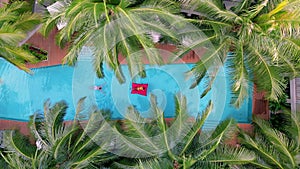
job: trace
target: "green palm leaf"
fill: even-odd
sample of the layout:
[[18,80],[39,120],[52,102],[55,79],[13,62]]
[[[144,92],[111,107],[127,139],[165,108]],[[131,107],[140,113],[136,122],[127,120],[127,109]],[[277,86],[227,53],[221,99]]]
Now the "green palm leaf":
[[233,119],[229,119],[220,123],[217,127],[213,132],[207,142],[206,142],[198,149],[202,149],[201,153],[197,154],[195,154],[196,158],[196,159],[201,160],[205,159],[207,156],[215,151],[223,139],[227,137],[232,138],[233,127],[235,127]]
[[232,91],[235,96],[232,99],[232,104],[237,107],[240,107],[244,100],[248,95],[248,94],[251,89],[249,82],[250,80],[249,74],[247,68],[245,64],[245,55],[243,47],[243,44],[239,44],[236,53],[231,53],[233,54],[228,56],[228,62],[230,63],[232,79]]
[[[273,166],[274,166],[278,168],[284,168],[280,162],[280,159],[278,159],[275,149],[269,148],[269,145],[263,142],[261,138],[257,137],[254,141],[251,137],[244,133],[242,133],[241,142],[247,147],[249,147],[249,149],[254,150],[261,156],[262,156],[267,163],[269,163],[265,165],[270,167]],[[261,164],[260,162],[257,163]],[[268,164],[271,164],[271,166],[270,165]]]
[[[257,85],[259,90],[267,92],[267,98],[275,100],[282,95],[285,84],[282,79],[283,74],[291,78],[297,76],[299,69],[297,62],[300,50],[299,45],[299,9],[299,1],[285,1],[271,0],[260,1],[256,3],[247,0],[245,1],[235,2],[231,10],[226,10],[222,4],[227,3],[224,1],[200,1],[192,1],[186,8],[191,8],[200,14],[198,21],[190,20],[194,23],[198,23],[197,26],[201,29],[210,37],[215,36],[215,38],[211,39],[217,50],[225,43],[226,45],[220,52],[220,59],[224,62],[228,52],[234,54],[228,58],[231,65],[231,72],[233,75],[233,80],[231,84],[232,91],[234,95],[232,102],[235,106],[239,107],[248,96],[251,86],[251,81]],[[214,75],[219,70],[212,67],[216,65],[206,63],[207,68],[203,67],[201,62],[206,60],[202,58],[192,71],[196,79],[192,87],[200,83],[205,76],[204,74],[210,67]],[[203,95],[209,91],[214,78],[214,76],[208,81],[208,86]],[[198,47],[206,47],[200,41]],[[197,42],[193,44],[197,47]]]
[[167,169],[171,169],[173,168],[173,164],[169,161],[165,159],[155,159],[151,160],[143,161],[140,160],[138,166],[137,165],[136,169],[159,169],[163,168]]
[[213,1],[205,0],[203,1],[197,1],[191,2],[191,5],[196,5],[196,7],[199,12],[203,12],[203,15],[204,13],[206,17],[219,19],[226,22],[231,23],[238,22],[242,19],[239,16],[232,12],[224,9],[224,6],[219,4],[224,4],[222,3],[217,1]]
[[144,138],[145,144],[146,144],[151,147],[149,148],[155,152],[159,152],[160,148],[156,145],[155,146],[154,140],[150,137],[152,136],[149,130],[151,130],[151,126],[147,125],[147,119],[142,118],[136,110],[132,107],[131,106],[128,110],[128,112],[126,115],[126,119],[124,123],[124,127],[126,128],[126,132],[132,136],[138,138]]
[[50,101],[48,100],[44,105],[44,121],[45,129],[48,138],[49,143],[52,144],[56,142],[56,140],[60,138],[63,134],[64,129],[63,118],[64,117],[66,113],[67,105],[64,101],[59,102],[50,107]]
[[191,144],[196,135],[200,130],[204,124],[204,123],[206,119],[209,115],[209,114],[212,110],[213,106],[211,102],[210,102],[204,112],[203,112],[201,116],[199,115],[196,120],[196,122],[193,126],[188,134],[185,139],[185,145],[182,150],[180,154],[181,155],[183,155]]
[[235,165],[239,165],[248,164],[252,162],[256,159],[255,153],[244,148],[235,148],[223,146],[219,147],[221,148],[216,149],[216,156],[212,156],[208,157],[208,161],[212,162],[221,163],[232,164],[233,166]]
[[291,114],[291,125],[289,126],[285,126],[285,130],[293,137],[295,142],[297,145],[297,149],[299,149],[300,147],[300,122],[299,124],[300,118],[298,111],[297,113]]
[[[276,67],[273,66],[269,64],[270,60],[262,53],[253,47],[249,46],[252,51],[250,53],[252,57],[249,63],[253,68],[256,73],[255,76],[255,81],[253,82],[256,82],[257,86],[260,90],[264,89],[268,91],[269,91],[268,96],[269,99],[273,99],[275,100],[280,96],[281,96],[283,92],[282,90],[284,86],[282,82],[280,80],[279,74],[277,71]],[[265,84],[257,82],[258,80],[266,82],[265,83]]]
[[296,165],[295,160],[293,156],[293,154],[291,154],[291,151],[293,151],[293,148],[296,147],[293,142],[292,142],[282,133],[273,129],[262,120],[258,119],[259,118],[254,118],[253,120],[258,127],[259,127],[261,131],[266,137],[269,141],[274,147],[279,152],[288,159],[285,160],[288,161],[294,168]]
[[26,2],[17,2],[19,1],[9,4],[5,4],[0,10],[0,56],[9,62],[21,69],[27,71],[25,72],[30,72],[30,69],[27,68],[25,64],[26,62],[35,63],[36,59],[33,55],[18,45],[24,40],[28,33],[34,29],[41,21],[40,16],[36,14],[31,13],[29,4]]
[[18,153],[24,158],[27,160],[31,160],[31,158],[33,158],[36,148],[35,150],[35,147],[30,145],[28,138],[25,137],[19,133],[14,131],[7,131],[5,132],[4,133],[4,144],[6,149],[13,152]]

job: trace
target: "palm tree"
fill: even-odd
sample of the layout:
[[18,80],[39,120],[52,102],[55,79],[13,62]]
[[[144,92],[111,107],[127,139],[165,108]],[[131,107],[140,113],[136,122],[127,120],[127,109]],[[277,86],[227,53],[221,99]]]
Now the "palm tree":
[[[199,1],[195,0],[183,0],[184,8],[194,10],[194,14],[199,16],[190,20],[203,30],[215,46],[214,49],[207,49],[206,53],[191,71],[190,73],[196,75],[195,87],[202,79],[210,66],[215,66],[210,75],[210,80],[208,84],[206,92],[209,90],[214,80],[219,67],[215,63],[220,60],[223,66],[226,59],[230,65],[230,72],[232,75],[232,91],[235,96],[232,98],[232,102],[235,106],[239,107],[251,89],[251,82],[255,83],[259,91],[260,90],[266,91],[267,99],[276,100],[283,94],[283,89],[285,86],[283,76],[294,77],[298,74],[299,68],[299,62],[300,46],[299,42],[300,22],[300,1],[296,0],[262,0],[254,1],[250,0],[236,1],[234,6],[228,10],[224,4],[225,0],[220,1],[216,0],[203,0]],[[206,44],[201,41],[195,41],[188,44],[189,49],[193,49],[193,47],[202,46]]]
[[237,149],[237,148],[232,149],[225,146],[221,146],[227,138],[232,138],[234,131],[236,131],[236,126],[234,120],[230,119],[223,121],[215,130],[203,130],[199,132],[203,126],[206,119],[209,115],[212,109],[212,104],[209,104],[206,110],[194,120],[191,119],[187,112],[186,105],[186,98],[178,95],[176,98],[176,118],[168,124],[164,119],[164,114],[156,105],[155,97],[152,94],[151,99],[153,118],[149,119],[142,118],[139,114],[133,107],[129,108],[126,120],[115,131],[116,148],[113,153],[130,158],[137,159],[130,162],[115,162],[114,165],[117,168],[131,168],[134,166],[140,168],[198,168],[225,167],[229,165],[249,163],[249,162],[254,160],[254,154],[242,148]]
[[98,77],[103,77],[102,64],[105,63],[114,70],[116,76],[121,83],[125,81],[120,65],[120,54],[126,58],[131,76],[138,74],[143,77],[145,76],[144,65],[143,67],[142,56],[145,55],[148,61],[152,64],[158,65],[162,64],[162,59],[155,48],[155,43],[152,39],[151,32],[160,33],[172,39],[176,39],[176,33],[170,28],[184,19],[180,16],[172,14],[180,12],[178,4],[169,0],[135,0],[131,1],[115,0],[88,0],[84,1],[76,0],[72,1],[70,0],[65,3],[60,3],[57,8],[55,13],[49,14],[42,30],[43,34],[47,35],[52,30],[55,25],[63,22],[67,25],[61,29],[57,37],[57,43],[61,46],[69,45],[69,51],[62,62],[74,65],[83,46],[88,46],[93,50],[94,58],[94,67]]
[[25,65],[26,62],[37,62],[34,56],[26,50],[21,47],[19,43],[26,38],[28,32],[30,31],[41,22],[41,18],[36,14],[32,14],[30,6],[27,2],[14,1],[13,3],[4,5],[0,10],[0,56],[6,60],[19,68],[28,72],[30,71]]
[[289,112],[284,112],[288,114],[284,117],[288,118],[288,123],[284,123],[284,125],[280,125],[281,129],[275,129],[270,122],[257,118],[253,118],[254,126],[255,130],[253,136],[242,132],[240,138],[242,146],[255,153],[257,157],[255,161],[250,162],[250,164],[246,167],[259,168],[282,168],[280,169],[287,168],[299,168],[300,162],[299,163],[300,147],[300,117],[299,113],[292,114]]
[[[77,121],[82,118],[85,118],[80,114],[84,111],[87,113],[83,105],[83,99],[81,99],[78,104],[76,113],[73,121],[68,124],[62,120],[65,116],[67,107],[66,103],[62,101],[55,104],[51,107],[49,101],[45,102],[44,107],[44,114],[38,113],[33,116],[29,125],[30,129],[38,144],[34,145],[30,144],[28,138],[13,131],[7,131],[5,134],[4,141],[5,148],[1,155],[8,165],[12,168],[87,168],[91,167],[98,168],[102,168],[104,163],[116,158],[116,156],[103,149],[103,147],[110,147],[111,142],[109,134],[104,129],[109,125],[106,121],[108,117],[106,112],[101,112],[95,108],[91,108],[88,121]],[[97,141],[100,136],[103,142]]]

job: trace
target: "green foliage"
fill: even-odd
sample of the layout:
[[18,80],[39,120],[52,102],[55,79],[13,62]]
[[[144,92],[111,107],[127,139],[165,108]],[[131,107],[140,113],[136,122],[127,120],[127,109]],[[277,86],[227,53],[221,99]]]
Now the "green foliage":
[[27,62],[35,63],[36,61],[35,57],[27,51],[22,48],[19,44],[26,37],[28,32],[32,30],[41,22],[41,18],[36,14],[32,14],[31,9],[27,2],[16,2],[4,5],[0,10],[0,56],[19,68],[27,72],[31,72],[25,65],[26,61]]
[[28,51],[29,52],[34,56],[35,56],[38,61],[43,61],[48,59],[47,54],[48,56],[48,52],[45,50],[38,48],[37,48],[30,44],[29,44],[26,43],[22,45],[23,49]]
[[120,68],[120,55],[124,56],[128,64],[129,71],[132,77],[138,74],[144,78],[145,72],[143,64],[143,55],[151,64],[160,65],[163,63],[159,53],[155,46],[155,44],[151,38],[150,33],[155,32],[163,34],[175,40],[174,27],[178,26],[180,21],[185,20],[180,16],[172,13],[179,13],[179,5],[169,0],[120,1],[95,1],[89,0],[85,1],[75,0],[67,3],[63,3],[61,8],[53,15],[48,14],[42,32],[46,35],[52,30],[55,25],[61,22],[66,22],[67,24],[59,33],[57,37],[57,42],[60,46],[64,46],[68,43],[70,46],[68,54],[64,57],[64,62],[70,65],[74,65],[83,46],[88,46],[93,50],[94,56],[94,67],[98,77],[103,77],[102,68],[102,63],[107,63],[107,65],[113,69],[118,80],[122,83],[125,81],[124,77]]
[[[251,82],[255,83],[258,89],[267,92],[267,98],[276,101],[282,96],[285,85],[284,76],[295,77],[299,71],[299,60],[300,48],[299,44],[300,20],[300,13],[299,11],[300,1],[296,0],[291,0],[257,1],[254,3],[250,0],[239,1],[235,2],[235,6],[229,10],[223,5],[225,1],[218,1],[204,0],[200,1],[194,0],[189,1],[183,1],[187,9],[191,8],[200,13],[200,16],[196,19],[190,19],[193,23],[203,30],[206,35],[211,38],[212,43],[215,45],[215,49],[208,48],[206,53],[190,72],[196,76],[196,85],[203,79],[206,72],[209,72],[209,82],[206,88],[209,90],[219,68],[214,68],[211,71],[207,68],[223,66],[225,59],[230,63],[232,78],[232,92],[234,96],[232,100],[233,105],[240,107],[251,89],[252,91]],[[203,42],[194,41],[187,46],[189,51],[191,46],[204,46],[207,44],[199,44]]]
[[[30,144],[25,137],[13,131],[6,131],[5,138],[5,147],[1,154],[7,165],[13,168],[87,168],[94,167],[101,168],[106,163],[117,157],[102,148],[106,145],[110,143],[111,139],[105,130],[108,125],[102,115],[101,111],[94,108],[90,109],[90,116],[88,120],[83,122],[78,119],[80,113],[84,111],[83,106],[84,97],[78,104],[78,110],[75,116],[75,120],[69,124],[66,124],[63,119],[66,113],[67,106],[65,102],[59,102],[51,106],[49,101],[45,102],[44,107],[44,114],[35,114],[31,119],[29,126],[34,137],[39,146]],[[98,137],[102,138],[100,141]]]
[[271,114],[270,121],[272,128],[274,128],[280,131],[284,131],[285,130],[283,126],[289,125],[291,123],[290,118],[290,114],[288,113],[286,113],[286,109],[280,109],[283,111],[279,111],[281,112],[275,114]]
[[270,110],[272,114],[271,116],[285,109],[289,108],[289,104],[287,102],[288,97],[287,94],[283,94],[278,100],[279,101],[269,101],[269,110]]
[[120,168],[202,168],[221,167],[226,168],[226,166],[235,164],[248,163],[254,160],[254,154],[244,149],[237,149],[233,151],[227,147],[219,148],[227,138],[232,138],[233,134],[236,130],[235,122],[231,119],[223,121],[215,130],[202,130],[200,133],[206,119],[212,110],[212,104],[208,105],[206,110],[194,120],[189,117],[187,113],[185,97],[178,95],[175,100],[176,110],[176,116],[174,120],[168,123],[164,119],[163,112],[157,107],[155,97],[151,95],[151,106],[154,119],[145,119],[139,116],[137,112],[132,108],[129,109],[126,120],[122,123],[122,127],[118,128],[118,132],[125,137],[118,136],[122,141],[117,142],[117,145],[121,147],[113,153],[125,155],[134,158],[138,158],[142,161],[138,162],[137,166],[130,164],[119,162],[114,164]]
[[257,118],[253,118],[254,126],[254,135],[249,135],[243,132],[240,137],[241,139],[242,146],[246,148],[256,154],[256,160],[250,163],[249,167],[250,166],[258,168],[298,168],[300,162],[298,158],[300,154],[300,135],[299,113],[291,114],[289,111],[289,116],[287,116],[289,123],[283,123],[280,130],[273,128],[270,122]]
[[[26,137],[15,131],[5,131],[4,134],[4,143],[5,149],[4,149],[0,152],[3,160],[7,163],[3,164],[12,168],[20,168],[18,167],[25,168],[29,168],[31,165],[29,161],[29,160],[34,154],[36,150],[36,147],[30,144],[28,137]],[[14,150],[15,151],[10,151],[10,150]]]

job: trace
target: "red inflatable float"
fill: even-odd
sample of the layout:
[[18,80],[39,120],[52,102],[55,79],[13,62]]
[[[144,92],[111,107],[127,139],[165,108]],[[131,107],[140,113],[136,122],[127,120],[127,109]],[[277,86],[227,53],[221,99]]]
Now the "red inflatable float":
[[131,95],[132,94],[139,94],[145,96],[147,95],[148,84],[142,84],[132,83]]

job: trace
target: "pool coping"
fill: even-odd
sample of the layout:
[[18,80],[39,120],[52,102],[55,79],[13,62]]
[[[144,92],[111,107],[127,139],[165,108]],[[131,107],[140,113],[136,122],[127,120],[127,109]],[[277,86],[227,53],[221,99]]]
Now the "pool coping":
[[[30,130],[28,126],[28,122],[15,120],[11,119],[0,119],[0,130],[19,130],[23,135],[27,135],[27,136],[31,134]],[[237,126],[247,132],[252,132],[252,127],[251,123],[238,123]],[[170,123],[174,118],[165,118],[166,123]],[[74,122],[72,121],[64,121],[66,124]],[[121,119],[120,121],[122,121]]]

